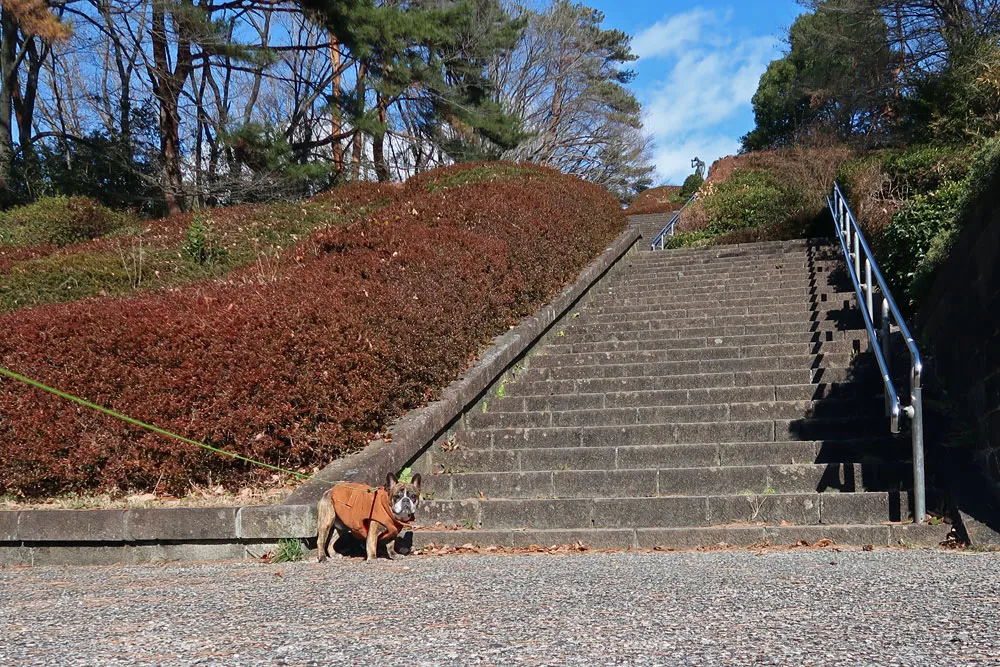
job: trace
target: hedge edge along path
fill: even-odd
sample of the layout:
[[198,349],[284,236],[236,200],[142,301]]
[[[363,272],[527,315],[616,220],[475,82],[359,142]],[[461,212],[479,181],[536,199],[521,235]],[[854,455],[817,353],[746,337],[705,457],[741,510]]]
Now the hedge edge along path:
[[629,228],[578,276],[577,280],[537,313],[520,321],[519,325],[497,338],[464,377],[448,385],[439,400],[403,415],[389,430],[389,438],[372,442],[363,450],[329,465],[290,496],[284,505],[256,507],[135,509],[131,510],[30,510],[0,511],[0,567],[20,565],[99,565],[218,560],[261,559],[283,539],[313,539],[316,534],[315,502],[331,482],[345,480],[379,484],[385,474],[404,467],[459,423],[526,353],[546,335],[633,247],[640,236],[637,229]]

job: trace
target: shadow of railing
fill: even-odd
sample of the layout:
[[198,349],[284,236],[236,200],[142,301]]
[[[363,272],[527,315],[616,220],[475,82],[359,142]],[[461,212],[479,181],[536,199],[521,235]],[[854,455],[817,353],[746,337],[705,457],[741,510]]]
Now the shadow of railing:
[[[888,494],[888,511],[883,521],[903,522],[913,515],[913,472],[908,435],[892,435],[882,392],[882,381],[872,353],[868,350],[868,335],[839,246],[818,240],[808,246],[809,294],[812,366],[811,379],[814,388],[810,410],[800,418],[789,422],[787,438],[818,443],[815,463],[826,466],[816,487],[816,492],[883,492]],[[902,362],[895,368],[907,368]]]

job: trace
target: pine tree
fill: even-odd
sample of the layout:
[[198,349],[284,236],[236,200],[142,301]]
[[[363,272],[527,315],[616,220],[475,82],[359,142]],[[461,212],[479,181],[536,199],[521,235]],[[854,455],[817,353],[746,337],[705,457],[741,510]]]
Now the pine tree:
[[517,118],[504,112],[492,99],[492,85],[484,69],[488,59],[496,49],[513,48],[520,30],[494,0],[477,0],[473,2],[401,2],[366,0],[302,0],[303,7],[322,23],[359,64],[355,89],[332,101],[341,108],[343,122],[371,139],[375,170],[379,180],[390,179],[384,151],[391,107],[404,104],[417,118],[419,130],[452,158],[460,160],[498,152],[516,143],[520,136]]

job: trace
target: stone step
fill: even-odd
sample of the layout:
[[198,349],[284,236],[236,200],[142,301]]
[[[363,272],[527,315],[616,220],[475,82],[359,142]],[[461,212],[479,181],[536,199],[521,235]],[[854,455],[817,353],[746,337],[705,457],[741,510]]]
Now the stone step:
[[640,294],[634,292],[609,289],[595,293],[586,304],[586,308],[621,307],[656,307],[660,309],[682,309],[690,307],[735,307],[751,305],[786,305],[790,303],[810,304],[831,301],[841,301],[856,302],[855,293],[838,286],[828,285],[804,285],[798,287],[774,289],[762,289],[754,288],[727,290],[710,289],[694,292],[667,290],[653,290]]
[[661,528],[607,528],[503,530],[445,530],[423,529],[414,531],[413,544],[416,548],[473,545],[479,548],[501,547],[508,548],[545,548],[568,545],[598,550],[668,549],[737,548],[816,544],[827,539],[837,546],[916,547],[935,547],[946,539],[951,526],[943,524],[935,526],[892,523],[881,523],[877,525],[849,524],[807,526],[785,525],[753,525],[714,527]]
[[744,422],[771,419],[837,418],[852,415],[862,418],[876,417],[884,413],[884,406],[881,401],[854,399],[825,399],[817,401],[781,401],[639,407],[564,410],[552,411],[491,411],[469,414],[465,419],[465,427],[472,429],[544,428],[553,427],[621,426],[641,424],[665,424]]
[[904,492],[813,493],[777,494],[758,493],[709,496],[681,496],[646,498],[505,499],[431,500],[421,504],[419,520],[421,526],[441,525],[479,529],[541,529],[693,527],[759,523],[776,525],[784,522],[800,525],[845,524],[874,524],[906,520],[909,516],[909,494]]
[[844,265],[841,261],[805,262],[779,260],[771,263],[737,262],[719,262],[688,265],[666,264],[659,266],[654,266],[647,263],[636,263],[620,268],[620,276],[626,284],[632,284],[646,280],[661,280],[666,279],[683,283],[696,283],[706,280],[718,282],[723,278],[729,278],[737,282],[743,280],[761,281],[792,277],[821,277],[832,276],[848,278],[843,272]]
[[691,319],[705,317],[740,316],[779,313],[825,313],[833,311],[856,311],[853,300],[845,300],[812,302],[802,301],[790,301],[761,304],[746,303],[721,306],[711,303],[692,304],[686,307],[679,307],[672,305],[626,306],[598,306],[590,305],[581,312],[588,322],[646,319]]
[[596,294],[586,306],[591,307],[602,307],[663,306],[674,305],[682,309],[687,304],[717,306],[782,304],[792,302],[815,302],[843,300],[854,304],[855,291],[839,289],[835,286],[829,286],[829,290],[818,287],[784,289],[762,292],[751,289],[726,291],[716,290],[692,294],[636,297],[609,291]]
[[835,256],[813,256],[790,254],[754,257],[750,256],[736,257],[711,257],[699,259],[665,258],[661,255],[640,254],[628,257],[625,267],[629,270],[653,273],[668,271],[703,271],[708,269],[754,271],[824,268],[844,265],[843,257]]
[[831,236],[814,238],[731,244],[723,244],[704,247],[671,249],[654,251],[660,254],[667,254],[671,256],[682,256],[706,254],[742,254],[758,252],[805,252],[835,249],[839,251],[840,245],[836,238]]
[[[581,333],[571,328],[557,332],[548,339],[551,344],[560,345],[583,343],[595,343],[638,342],[642,344],[661,341],[679,341],[681,347],[707,347],[725,344],[727,339],[748,336],[764,336],[777,337],[764,344],[775,344],[792,341],[788,336],[805,337],[809,340],[832,341],[846,339],[866,339],[867,333],[864,328],[847,328],[825,327],[821,329],[810,324],[804,327],[798,324],[784,324],[712,327],[698,327],[682,330],[662,329],[604,333]],[[705,345],[688,344],[688,341],[698,339],[705,341]]]
[[885,437],[889,435],[889,419],[880,417],[811,418],[746,421],[639,424],[610,426],[525,427],[466,429],[455,432],[455,443],[468,449],[506,449],[576,447],[606,447],[705,443],[774,442]]
[[659,252],[649,253],[639,253],[629,256],[627,261],[633,264],[657,267],[662,266],[690,266],[732,263],[756,265],[791,264],[813,262],[843,261],[843,253],[838,247],[835,252],[815,252],[811,253],[799,252],[728,253],[722,252],[683,255],[672,251],[666,253]]
[[[815,314],[804,311],[800,313],[779,313],[695,318],[655,319],[646,318],[633,320],[625,318],[609,322],[589,322],[581,320],[566,327],[564,333],[590,334],[599,333],[608,338],[620,333],[635,331],[675,331],[677,337],[715,336],[735,333],[766,332],[770,326],[774,332],[773,326],[787,325],[786,331],[795,332],[856,329],[861,329],[865,326],[861,311],[843,311]],[[749,327],[759,327],[755,331]]]
[[867,333],[862,330],[843,331],[809,332],[793,334],[761,334],[750,336],[732,336],[721,338],[710,338],[706,337],[678,339],[672,338],[661,339],[651,338],[644,340],[608,340],[600,342],[588,342],[566,343],[566,336],[558,337],[559,343],[546,343],[542,349],[544,354],[590,353],[659,350],[668,351],[725,348],[743,348],[759,346],[784,345],[806,345],[812,353],[816,346],[835,348],[835,344],[842,344],[853,349],[857,344],[863,351],[867,345]]
[[556,393],[508,395],[508,387],[513,388],[513,384],[504,386],[504,396],[487,399],[488,414],[597,409],[620,408],[642,408],[662,406],[727,404],[736,403],[754,403],[780,401],[815,401],[835,399],[850,399],[881,400],[880,386],[843,383],[744,387],[729,387],[702,389],[653,390],[629,392],[603,392],[591,393],[569,392],[562,394]]
[[753,345],[741,347],[718,345],[710,347],[663,349],[647,348],[635,350],[590,352],[570,352],[544,347],[540,353],[530,358],[530,364],[532,368],[606,364],[640,364],[679,361],[737,359],[794,356],[798,357],[821,354],[850,354],[855,351],[855,341],[844,340],[831,342],[764,345]]
[[[648,256],[652,259],[660,259],[676,261],[686,258],[715,258],[765,256],[787,254],[795,257],[820,255],[824,253],[833,253],[839,258],[842,254],[841,247],[837,239],[819,240],[814,239],[755,243],[749,244],[730,244],[693,248],[665,249],[644,253],[640,256]],[[665,222],[669,222],[670,216]]]
[[864,463],[874,464],[905,461],[909,453],[909,443],[898,439],[882,438],[851,440],[817,441],[716,443],[603,447],[564,447],[480,450],[460,449],[430,452],[424,461],[424,473],[492,472],[511,472],[549,470],[591,470],[604,471],[667,467],[674,468],[703,468],[727,466]]
[[530,366],[520,373],[520,380],[528,381],[662,376],[667,377],[682,375],[827,368],[847,368],[854,360],[856,366],[863,366],[872,363],[866,354],[855,358],[849,353],[826,353],[815,355],[801,355],[778,357],[760,357],[729,359],[712,359],[660,362],[558,366]]
[[428,478],[426,493],[435,500],[489,499],[599,498],[651,498],[667,496],[700,496],[740,494],[851,493],[865,491],[892,491],[912,488],[912,467],[899,463],[877,464],[856,464],[848,463],[738,466],[689,468],[640,468],[620,470],[554,470],[503,472],[471,472],[436,475]]
[[772,385],[777,387],[792,385],[845,383],[849,381],[868,382],[878,379],[873,366],[863,366],[856,369],[837,368],[799,369],[772,371],[753,371],[734,373],[711,373],[691,375],[602,378],[586,378],[562,380],[544,379],[533,381],[522,370],[511,383],[504,385],[507,396],[529,396],[549,394],[601,393],[720,388],[746,387]]
[[572,318],[569,328],[590,327],[611,324],[619,327],[623,330],[675,328],[679,330],[702,326],[756,325],[779,322],[792,323],[830,322],[835,324],[846,323],[864,323],[860,309],[832,306],[828,308],[814,308],[807,304],[793,305],[787,306],[767,306],[756,308],[751,307],[715,309],[711,308],[640,311],[633,313],[604,313],[598,310],[583,310],[579,317]]
[[635,295],[646,295],[652,292],[667,294],[701,293],[705,291],[722,287],[737,287],[771,290],[828,285],[834,285],[843,289],[851,285],[848,276],[838,271],[815,271],[803,269],[784,271],[760,272],[755,273],[706,271],[693,274],[682,272],[668,272],[653,274],[646,272],[624,273],[615,281],[614,288],[619,292],[629,292]]

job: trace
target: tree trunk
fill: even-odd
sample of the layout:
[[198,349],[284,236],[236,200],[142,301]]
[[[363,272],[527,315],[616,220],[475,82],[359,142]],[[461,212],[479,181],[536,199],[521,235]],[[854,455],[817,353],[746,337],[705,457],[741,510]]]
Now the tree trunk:
[[380,182],[387,182],[391,179],[385,159],[385,146],[387,111],[387,103],[380,93],[377,98],[378,121],[379,125],[378,129],[373,133],[373,159],[377,180]]
[[[342,128],[340,104],[341,90],[341,55],[338,42],[331,32],[330,39],[330,51],[333,75],[332,84],[332,95],[334,103],[331,107],[331,135],[336,136],[342,132]],[[332,151],[335,173],[335,179],[339,180],[344,168],[344,152],[340,140],[335,140],[332,146]]]
[[[162,167],[161,185],[168,216],[183,212],[183,178],[181,158],[179,98],[184,85],[192,69],[192,56],[189,42],[182,35],[178,35],[176,50],[176,64],[172,72],[168,60],[169,49],[163,0],[154,0],[152,4],[152,17],[151,36],[155,70],[151,74],[154,94],[159,102],[159,127]],[[189,7],[193,4],[186,2]]]
[[13,161],[12,102],[13,89],[16,82],[16,43],[17,27],[9,11],[4,7],[0,13],[0,197],[9,190],[10,173]]
[[27,57],[28,66],[25,72],[23,92],[17,84],[13,88],[13,106],[18,126],[19,146],[25,174],[25,180],[29,187],[37,183],[41,175],[32,139],[32,133],[40,73],[49,48],[43,45],[40,53],[35,38],[27,38],[22,46]]
[[[363,135],[356,127],[353,139],[353,151],[352,160],[353,180],[357,181],[361,180],[363,145]],[[359,63],[355,93],[356,101],[356,107],[355,112],[358,116],[363,115],[365,108],[365,97],[366,93],[365,82],[365,78],[367,74],[367,69],[364,63]]]

